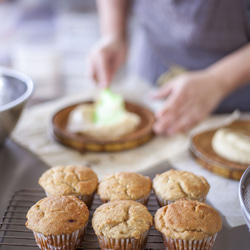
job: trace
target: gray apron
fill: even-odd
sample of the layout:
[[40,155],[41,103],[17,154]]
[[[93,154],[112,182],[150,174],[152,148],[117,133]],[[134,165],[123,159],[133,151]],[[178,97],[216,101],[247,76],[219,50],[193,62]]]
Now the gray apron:
[[[135,43],[136,59],[133,65],[133,69],[151,83],[155,83],[156,79],[170,67],[174,65],[179,65],[190,70],[197,70],[205,68],[248,43],[250,39],[249,25],[247,19],[247,8],[244,0],[144,0],[135,0],[134,9],[137,18],[138,18],[141,28],[136,35]],[[250,84],[238,90],[223,101],[216,112],[231,112],[237,108],[243,111],[250,110]]]

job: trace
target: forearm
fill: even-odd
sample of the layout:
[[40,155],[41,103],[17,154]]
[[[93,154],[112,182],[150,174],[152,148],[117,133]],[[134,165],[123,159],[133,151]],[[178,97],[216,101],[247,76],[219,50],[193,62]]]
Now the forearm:
[[97,4],[99,15],[101,34],[103,36],[110,36],[118,38],[125,39],[126,37],[126,21],[128,13],[129,5],[130,0],[97,0]]
[[221,88],[223,88],[223,91],[225,95],[229,94],[237,88],[246,84],[250,82],[250,43],[245,46],[231,54],[209,67],[207,70],[213,76],[221,83]]

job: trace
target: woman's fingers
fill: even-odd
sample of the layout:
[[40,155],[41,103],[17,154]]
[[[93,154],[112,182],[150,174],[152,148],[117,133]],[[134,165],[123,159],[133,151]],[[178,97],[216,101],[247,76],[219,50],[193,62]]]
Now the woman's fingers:
[[162,87],[158,90],[152,94],[151,93],[151,98],[155,99],[159,99],[166,98],[169,94],[170,96],[171,90],[171,85],[172,84],[168,83]]
[[196,125],[206,116],[206,112],[204,112],[201,110],[196,109],[194,106],[188,106],[187,108],[183,110],[182,114],[178,117],[170,128],[168,128],[166,135],[170,136],[171,135],[180,132],[184,132],[190,129]]
[[170,113],[166,112],[165,114],[160,117],[159,117],[154,126],[154,131],[158,134],[164,134],[168,136],[170,136],[176,133],[186,131],[196,125],[199,121],[205,117],[206,112],[202,110],[196,108],[192,103],[189,103],[185,105],[175,113]]
[[156,119],[157,119],[154,125],[154,132],[158,134],[173,134],[175,130],[174,128],[176,123],[184,113],[185,116],[189,115],[187,113],[187,103],[184,105],[181,103],[178,105],[175,99],[177,99],[170,96],[163,107],[160,111],[156,113]]
[[162,108],[156,114],[156,120],[153,130],[158,134],[163,134],[170,135],[187,130],[194,126],[208,115],[214,108],[216,106],[221,95],[220,91],[218,89],[218,82],[213,81],[207,74],[201,71],[201,72],[188,73],[181,76],[177,77],[171,81],[170,89],[168,88],[164,89],[161,94],[164,96],[164,94],[168,94],[166,101]]
[[104,53],[100,54],[99,55],[99,56],[97,64],[97,76],[99,85],[104,88],[108,86],[111,81],[113,75],[112,74],[111,65],[109,55],[107,55]]
[[101,87],[106,87],[111,83],[112,79],[116,72],[124,61],[126,57],[127,49],[127,45],[125,41],[118,39],[114,39],[110,38],[103,38],[94,48],[90,55],[90,63],[89,72],[92,79],[96,81]]

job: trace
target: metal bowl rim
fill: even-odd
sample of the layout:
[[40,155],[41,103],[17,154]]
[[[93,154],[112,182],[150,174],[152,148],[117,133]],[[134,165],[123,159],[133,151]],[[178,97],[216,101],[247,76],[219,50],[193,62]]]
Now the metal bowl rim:
[[246,222],[250,229],[250,214],[248,210],[246,208],[245,204],[243,200],[243,185],[246,181],[247,176],[250,174],[250,165],[244,172],[241,178],[239,183],[239,187],[238,191],[239,199],[240,203],[244,218],[245,218]]
[[20,81],[24,82],[27,87],[26,91],[20,96],[14,100],[8,103],[1,106],[0,108],[0,112],[3,111],[10,109],[28,100],[32,93],[33,93],[34,87],[33,81],[26,75],[18,71],[3,67],[0,67],[0,76],[7,76],[19,79]]

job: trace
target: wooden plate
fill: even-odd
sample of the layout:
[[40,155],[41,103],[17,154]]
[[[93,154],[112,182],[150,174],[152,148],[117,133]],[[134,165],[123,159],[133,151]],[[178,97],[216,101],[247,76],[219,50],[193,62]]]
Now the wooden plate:
[[[207,169],[214,173],[231,179],[240,180],[241,177],[244,171],[247,169],[248,165],[241,164],[232,162],[225,159],[216,154],[213,149],[211,143],[213,136],[216,131],[216,130],[207,131],[197,134],[192,137],[191,142],[190,150],[192,154],[198,163]],[[225,127],[230,128],[239,129],[244,131],[250,135],[250,121],[246,120],[240,120],[235,122]]]
[[[78,103],[64,108],[60,110],[53,116],[52,121],[52,130],[51,132],[53,136],[59,143],[77,150],[81,152],[87,151],[104,152],[120,151],[134,148],[139,146],[149,141],[153,136],[152,126],[153,126],[155,120],[154,115],[150,110],[137,104],[130,102],[125,102],[125,108],[130,112],[135,113],[141,117],[141,121],[136,130],[116,140],[105,140],[93,138],[87,136],[82,134],[68,132],[66,128],[68,117],[71,111],[78,105],[83,103]],[[85,103],[92,103],[92,101],[84,102]]]

